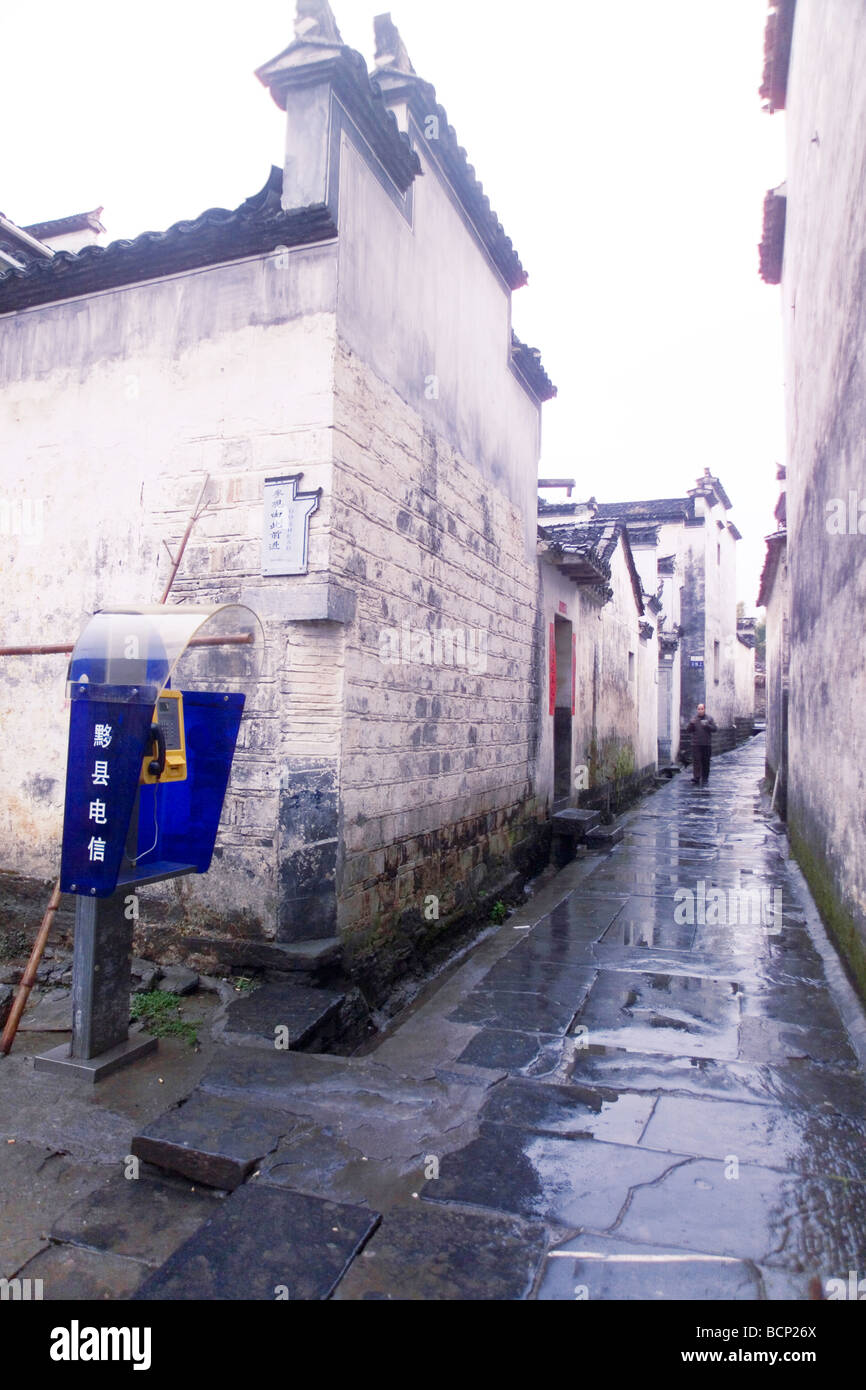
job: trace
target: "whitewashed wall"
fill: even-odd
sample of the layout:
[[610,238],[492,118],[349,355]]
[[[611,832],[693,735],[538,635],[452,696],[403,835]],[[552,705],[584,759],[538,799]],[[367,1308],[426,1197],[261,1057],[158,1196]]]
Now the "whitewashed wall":
[[[32,536],[0,535],[4,644],[74,642],[89,614],[103,604],[158,601],[170,568],[163,541],[175,550],[207,473],[211,506],[194,530],[172,598],[208,603],[249,597],[262,614],[269,645],[265,674],[244,721],[220,838],[221,857],[207,877],[178,883],[171,891],[191,902],[244,913],[252,928],[274,931],[281,759],[287,747],[313,754],[332,749],[341,727],[340,640],[338,633],[306,635],[280,621],[280,604],[266,598],[321,579],[329,565],[336,257],[331,245],[184,274],[0,318],[0,435],[3,439],[2,493],[11,500],[29,499],[40,521]],[[68,726],[64,656],[6,658],[0,692],[0,782],[0,866],[50,878],[58,871]],[[300,470],[305,488],[324,487],[325,499],[311,526],[311,574],[294,580],[261,579],[262,492],[265,475]]]

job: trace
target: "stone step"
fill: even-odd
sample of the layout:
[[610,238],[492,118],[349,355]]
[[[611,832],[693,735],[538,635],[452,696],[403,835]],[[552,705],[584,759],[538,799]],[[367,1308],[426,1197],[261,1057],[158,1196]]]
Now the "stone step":
[[257,970],[273,970],[283,972],[298,972],[316,975],[335,971],[339,966],[343,945],[338,937],[290,942],[259,941],[241,938],[218,938],[201,936],[185,938],[190,952],[201,951],[215,956],[225,968],[238,971]]
[[599,826],[587,833],[585,843],[590,849],[606,850],[621,842],[624,834],[622,826],[617,825]]
[[601,823],[601,815],[598,811],[580,808],[569,808],[552,815],[551,820],[554,835],[566,836],[576,839],[582,839],[588,831],[592,830]]
[[223,1048],[216,1050],[200,1081],[198,1089],[221,1098],[237,1101],[249,1100],[268,1110],[287,1112],[292,1115],[309,1113],[310,1096],[320,1101],[327,1095],[343,1096],[357,1092],[358,1086],[348,1058],[298,1052],[259,1051],[249,1048]]
[[322,1049],[338,1032],[341,1008],[346,1001],[345,993],[310,987],[284,981],[265,984],[252,992],[231,1002],[227,1007],[225,1023],[221,1035],[224,1042],[243,1045],[277,1047],[283,1050]]
[[301,1123],[296,1117],[271,1110],[253,1101],[223,1098],[196,1089],[186,1102],[165,1112],[132,1139],[131,1154],[160,1168],[214,1188],[233,1190],[243,1182],[262,1158],[275,1149],[280,1140]]
[[227,1197],[218,1210],[133,1296],[139,1300],[217,1300],[306,1301],[327,1299],[381,1220],[379,1213],[353,1205],[338,1203],[255,1181]]

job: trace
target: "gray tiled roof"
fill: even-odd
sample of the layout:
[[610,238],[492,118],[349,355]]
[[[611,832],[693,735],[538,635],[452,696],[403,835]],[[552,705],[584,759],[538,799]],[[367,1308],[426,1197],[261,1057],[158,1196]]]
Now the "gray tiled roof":
[[106,246],[89,245],[74,253],[58,250],[50,260],[38,260],[21,270],[10,269],[0,276],[0,313],[54,301],[259,253],[284,245],[289,246],[316,242],[337,235],[329,210],[319,205],[286,213],[281,207],[282,171],[274,166],[263,189],[234,210],[211,208],[195,219],[177,222],[163,232],[145,232],[132,240],[118,240]]

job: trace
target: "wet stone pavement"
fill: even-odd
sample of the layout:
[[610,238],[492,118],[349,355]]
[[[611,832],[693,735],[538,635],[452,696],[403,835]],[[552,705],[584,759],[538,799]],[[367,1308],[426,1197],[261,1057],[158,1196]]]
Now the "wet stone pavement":
[[[115,1176],[71,1205],[53,1225],[49,1247],[17,1273],[41,1276],[64,1297],[295,1299],[806,1300],[813,1280],[843,1279],[866,1268],[866,1089],[862,1070],[863,1014],[846,991],[781,837],[760,810],[763,740],[714,760],[709,788],[695,788],[686,772],[624,819],[624,839],[608,853],[575,863],[432,987],[368,1054],[348,1058],[276,1051],[265,1039],[226,1030],[190,1098],[146,1127],[132,1143],[143,1164],[138,1184]],[[279,989],[271,998],[279,1025]]]
[[786,843],[760,815],[756,787],[763,768],[763,741],[714,762],[709,788],[696,788],[687,773],[632,816],[622,843],[469,994],[454,1016],[483,1024],[459,1060],[508,1072],[483,1105],[478,1139],[446,1160],[428,1199],[491,1206],[560,1227],[565,1237],[549,1248],[534,1295],[542,1299],[603,1298],[807,1299],[810,1278],[843,1278],[866,1264],[866,1092],[858,1059],[831,993],[786,856]]

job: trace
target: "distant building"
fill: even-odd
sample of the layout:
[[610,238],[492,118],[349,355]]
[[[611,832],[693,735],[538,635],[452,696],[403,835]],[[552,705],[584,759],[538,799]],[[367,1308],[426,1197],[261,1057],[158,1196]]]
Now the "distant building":
[[539,508],[539,522],[547,531],[555,521],[563,523],[570,517],[578,524],[618,523],[626,529],[644,592],[658,596],[657,648],[658,758],[668,762],[689,749],[682,733],[700,701],[705,703],[720,728],[713,745],[721,752],[752,732],[755,692],[747,690],[746,668],[753,670],[753,657],[740,656],[738,648],[749,645],[738,641],[736,606],[736,544],[741,534],[726,516],[732,505],[719,479],[706,469],[693,488],[681,497],[612,503],[543,502]]
[[85,246],[98,244],[105,231],[100,219],[103,209],[99,208],[93,211],[74,215],[61,219],[20,227],[0,213],[0,274],[9,269],[21,270],[42,260],[51,260],[57,251],[76,253]]
[[742,732],[742,725],[748,724],[750,733],[754,728],[755,714],[756,617],[737,619],[737,644],[735,648],[735,685],[736,701],[735,726]]
[[657,769],[657,672],[658,668],[657,607],[648,607],[626,528],[618,523],[549,522],[538,525],[542,576],[541,609],[547,652],[549,702],[539,753],[539,787],[549,795],[553,811],[574,804],[617,808],[651,780]]
[[[787,780],[787,734],[790,654],[789,627],[790,600],[788,578],[786,518],[786,492],[782,491],[775,510],[777,530],[766,537],[766,556],[756,603],[766,609],[765,669],[766,772],[775,794],[776,804],[784,818],[786,808]],[[777,473],[781,481],[785,479],[785,468],[780,468]]]

